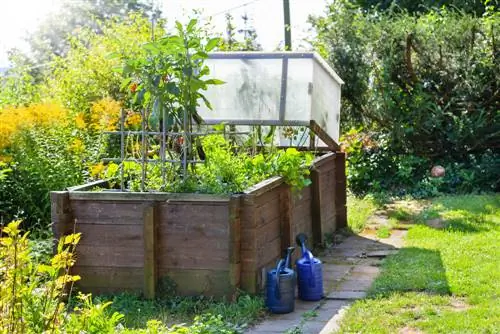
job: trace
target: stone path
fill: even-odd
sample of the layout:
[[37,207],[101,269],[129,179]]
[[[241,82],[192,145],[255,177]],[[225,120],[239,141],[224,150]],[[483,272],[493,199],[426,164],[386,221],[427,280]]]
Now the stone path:
[[338,322],[351,303],[357,299],[364,298],[373,281],[379,273],[380,261],[386,256],[396,252],[402,246],[404,237],[407,231],[403,230],[393,230],[389,238],[379,240],[372,234],[349,236],[339,244],[327,250],[321,257],[323,264],[323,271],[324,289],[327,297],[318,302],[306,302],[296,299],[295,311],[291,313],[282,315],[271,315],[262,322],[246,332],[250,334],[277,333],[329,334],[338,330]]

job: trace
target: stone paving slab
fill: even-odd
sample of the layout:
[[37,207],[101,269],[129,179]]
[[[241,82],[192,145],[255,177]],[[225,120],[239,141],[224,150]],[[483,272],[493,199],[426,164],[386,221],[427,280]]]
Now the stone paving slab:
[[379,274],[379,272],[351,272],[349,275],[350,278],[354,280],[368,280],[373,281]]
[[346,280],[339,285],[336,290],[341,291],[367,291],[371,286],[374,279],[375,278],[370,278],[372,279],[362,279],[364,280],[356,279],[350,279]]
[[348,237],[340,244],[326,251],[321,258],[323,262],[323,284],[326,294],[326,298],[319,302],[308,302],[296,300],[295,311],[289,314],[277,315],[269,315],[264,321],[247,331],[248,334],[283,333],[296,329],[299,333],[310,334],[330,334],[338,330],[340,321],[350,304],[355,300],[365,298],[368,290],[380,272],[379,266],[383,257],[393,254],[403,245],[403,239],[407,231],[400,231],[392,234],[390,238],[379,240],[356,235]]
[[367,265],[357,265],[352,267],[351,275],[359,273],[364,274],[379,274],[380,272],[380,268],[375,266]]
[[355,300],[365,298],[367,294],[365,291],[352,291],[348,290],[350,291],[334,291],[328,294],[326,298],[328,299],[345,300]]
[[385,257],[394,254],[398,252],[398,250],[389,249],[387,250],[380,250],[367,252],[366,255],[368,257]]
[[301,328],[301,332],[304,334],[315,334],[320,333],[325,326],[329,319],[326,321],[316,321],[314,320],[308,321],[303,324]]

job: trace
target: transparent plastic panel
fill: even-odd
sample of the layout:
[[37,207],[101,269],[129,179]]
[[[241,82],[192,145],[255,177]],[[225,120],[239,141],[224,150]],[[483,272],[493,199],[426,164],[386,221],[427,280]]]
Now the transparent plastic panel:
[[312,113],[312,119],[316,121],[320,127],[326,131],[331,138],[338,142],[339,138],[340,106],[340,100],[341,86],[318,62],[314,62],[313,73]]
[[[256,53],[252,54],[244,53],[228,53],[227,58],[221,53],[216,57],[207,59],[206,63],[211,72],[210,77],[226,81],[223,85],[211,86],[204,94],[213,106],[213,110],[209,110],[200,99],[199,114],[209,122],[225,120],[251,124],[262,121],[270,121],[274,124],[280,124],[280,108],[282,87],[283,53]],[[311,53],[303,53],[289,55],[287,69],[287,83],[285,101],[284,120],[285,124],[297,123],[303,125],[311,120],[315,120],[333,140],[338,141],[339,135],[341,80],[336,74],[322,59]],[[309,145],[309,132],[294,126],[295,132],[293,136],[289,136],[290,131],[277,131],[274,137],[276,142],[282,145]],[[315,141],[317,146],[326,146],[317,137]]]
[[210,69],[210,77],[223,80],[225,84],[210,87],[204,94],[211,104],[214,110],[207,109],[201,100],[199,113],[205,120],[278,120],[279,116],[281,85],[282,59],[209,59],[205,62]]
[[310,87],[312,86],[313,76],[313,58],[306,58],[302,59],[288,59],[287,83],[285,120],[296,121],[309,121],[311,118],[311,92]]

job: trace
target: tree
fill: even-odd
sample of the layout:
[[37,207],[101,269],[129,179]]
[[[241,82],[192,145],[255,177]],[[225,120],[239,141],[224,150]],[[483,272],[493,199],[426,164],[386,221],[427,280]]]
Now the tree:
[[90,29],[96,33],[102,33],[102,23],[108,20],[116,18],[121,19],[126,17],[130,12],[141,12],[144,16],[151,17],[153,16],[158,17],[160,13],[159,10],[154,8],[143,0],[85,0],[79,1],[63,0],[60,11],[55,13],[47,18],[40,26],[37,31],[28,38],[33,55],[33,59],[38,63],[44,63],[49,61],[55,56],[64,56],[70,48],[69,37],[77,34],[82,29]]
[[39,74],[40,76],[39,70],[31,60],[18,50],[13,49],[9,51],[9,60],[12,65],[6,72],[0,75],[0,109],[6,106],[11,106],[26,105],[39,99],[39,90],[36,84],[36,82],[40,80]]
[[254,27],[250,23],[251,20],[247,14],[243,14],[242,18],[244,22],[244,27],[238,30],[235,25],[233,16],[228,12],[225,17],[226,19],[226,26],[225,37],[220,47],[221,50],[234,51],[255,51],[262,50],[261,46],[258,42],[258,37]]
[[444,6],[449,8],[453,8],[464,11],[466,13],[481,15],[485,12],[486,6],[491,5],[497,6],[497,0],[490,1],[478,0],[403,0],[353,0],[354,3],[365,9],[373,9],[381,11],[388,10],[396,6],[411,13],[426,13],[433,9],[438,9]]
[[483,186],[487,189],[498,189],[500,172],[497,167],[500,162],[500,63],[497,38],[500,27],[500,14],[491,7],[480,17],[452,9],[433,10],[416,16],[406,11],[390,10],[384,12],[366,11],[347,1],[339,0],[330,5],[326,16],[313,18],[312,22],[318,33],[315,46],[344,80],[342,107],[343,130],[362,127],[365,134],[370,136],[365,140],[357,139],[361,146],[351,155],[354,175],[359,178],[358,189],[369,189],[371,183],[386,184],[381,188],[400,187],[418,185],[433,165],[438,163],[446,166],[449,184],[469,184],[468,190]]

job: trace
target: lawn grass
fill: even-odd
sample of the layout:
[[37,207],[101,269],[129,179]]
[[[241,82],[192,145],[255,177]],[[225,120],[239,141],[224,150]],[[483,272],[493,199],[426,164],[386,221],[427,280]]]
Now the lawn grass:
[[[433,199],[431,205],[414,218],[418,224],[411,227],[406,238],[406,246],[398,253],[389,257],[383,262],[381,275],[375,280],[367,299],[355,302],[349,310],[341,323],[341,333],[389,333],[408,332],[439,333],[498,333],[500,326],[500,303],[498,299],[500,292],[500,195],[488,196],[450,196]],[[425,225],[431,219],[437,220],[439,224]]]
[[351,231],[355,233],[359,233],[365,228],[368,218],[374,213],[377,208],[376,201],[372,197],[368,196],[361,198],[356,197],[350,194],[347,198],[347,212],[348,226]]

